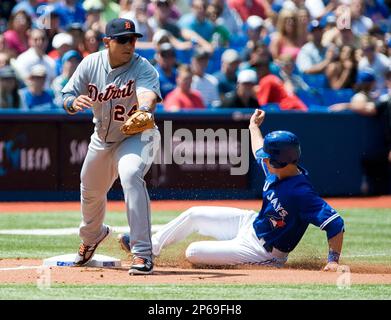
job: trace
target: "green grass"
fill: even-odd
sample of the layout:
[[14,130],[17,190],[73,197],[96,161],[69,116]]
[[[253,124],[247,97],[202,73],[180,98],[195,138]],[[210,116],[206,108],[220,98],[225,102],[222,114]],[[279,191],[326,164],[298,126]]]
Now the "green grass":
[[[17,214],[4,212],[0,213],[0,229],[29,229],[62,228],[78,227],[81,219],[81,214],[77,211],[55,211],[48,213],[26,213]],[[127,225],[126,213],[117,211],[107,212],[105,223],[110,225],[123,226]],[[177,216],[178,212],[172,211],[166,211],[160,212],[158,211],[153,213],[152,218],[152,224],[162,224],[166,223]]]
[[332,285],[301,285],[299,286],[291,285],[179,285],[91,285],[87,286],[73,285],[54,285],[47,289],[40,289],[33,285],[0,285],[0,299],[16,300],[27,299],[78,299],[105,300],[112,299],[119,300],[123,299],[130,300],[175,300],[179,299],[188,300],[258,300],[265,299],[269,300],[292,299],[307,300],[320,299],[324,300],[347,299],[390,299],[391,295],[391,285],[354,285],[349,288],[344,288],[340,289]]
[[[320,285],[157,285],[82,286],[72,285],[54,285],[50,290],[40,290],[34,285],[9,285],[0,284],[0,299],[217,299],[261,299],[265,297],[272,299],[391,299],[391,285],[354,285],[348,289],[340,290],[336,286]],[[342,263],[371,263],[391,266],[391,209],[353,209],[339,211],[345,221],[346,229],[342,259]],[[0,235],[0,258],[36,258],[41,259],[61,254],[75,252],[80,241],[78,236],[30,236]],[[58,212],[25,214],[5,213],[0,214],[0,229],[21,229],[62,228],[77,227],[80,222],[80,213],[73,211]],[[302,265],[309,261],[312,267],[323,265],[327,256],[328,247],[325,233],[312,226],[310,226],[297,248],[290,255],[288,266]],[[206,238],[197,235],[193,235],[183,241],[165,249],[157,261],[157,266],[161,263],[175,265],[184,259],[184,252],[189,243]],[[120,249],[114,238],[100,246],[98,253],[111,255],[123,259],[128,257]],[[180,213],[173,211],[153,212],[152,217],[152,224],[165,224]],[[122,227],[127,224],[125,212],[108,212],[105,223]]]

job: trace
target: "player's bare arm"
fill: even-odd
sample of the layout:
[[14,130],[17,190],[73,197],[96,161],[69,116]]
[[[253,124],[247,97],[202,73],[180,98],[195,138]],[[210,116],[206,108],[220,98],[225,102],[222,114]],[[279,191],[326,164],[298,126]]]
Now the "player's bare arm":
[[263,136],[259,127],[263,123],[265,116],[265,111],[257,109],[256,109],[250,119],[249,128],[250,129],[251,141],[252,150],[255,157],[255,155],[256,151],[263,147],[264,141],[264,140]]
[[329,246],[329,253],[328,262],[326,266],[324,267],[324,271],[337,271],[337,270],[339,263],[339,257],[341,253],[342,249],[343,241],[343,232],[338,233],[335,237],[333,237],[328,240]]
[[[137,96],[138,104],[139,108],[141,107],[147,109],[148,109],[149,112],[153,113],[155,111],[157,100],[158,102],[158,97],[156,93],[152,91],[146,91],[139,93]],[[147,110],[143,110],[146,111],[148,111]]]
[[70,114],[74,114],[85,109],[89,109],[93,106],[92,101],[87,95],[81,95],[77,97],[71,96],[69,97],[64,100],[64,109]]

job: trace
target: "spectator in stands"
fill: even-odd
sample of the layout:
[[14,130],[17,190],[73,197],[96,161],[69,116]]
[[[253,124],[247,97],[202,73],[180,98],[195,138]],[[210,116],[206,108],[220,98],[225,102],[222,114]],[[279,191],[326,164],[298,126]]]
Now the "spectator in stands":
[[206,14],[208,0],[192,0],[192,12],[181,17],[178,24],[181,29],[193,30],[198,34],[204,39],[209,42],[212,40],[212,36],[214,32],[214,26],[212,22],[207,18],[207,12]]
[[310,23],[311,19],[310,15],[308,11],[305,7],[301,7],[301,8],[297,10],[297,14],[298,24],[297,32],[298,42],[300,47],[302,46],[307,42],[308,38],[308,24]]
[[271,54],[267,45],[262,42],[258,42],[253,48],[250,52],[249,58],[248,60],[241,63],[239,67],[240,70],[247,69],[252,69],[256,71],[258,63],[261,60],[272,62],[272,59]]
[[100,2],[94,2],[89,5],[85,6],[84,7],[86,11],[86,20],[84,24],[84,28],[85,30],[89,30],[91,29],[95,31],[100,33],[104,33],[105,29],[105,24],[102,18],[102,14],[104,9],[103,4]]
[[30,16],[32,20],[36,20],[37,18],[37,14],[36,9],[38,5],[39,0],[21,0],[23,1],[19,1],[12,9],[12,14],[14,14],[20,11],[24,11]]
[[218,80],[212,75],[205,73],[206,68],[207,68],[210,56],[210,53],[201,48],[197,48],[191,60],[191,66],[193,74],[192,84],[192,88],[197,90],[201,93],[203,100],[205,106],[210,107],[219,107],[221,103],[218,91]]
[[358,66],[359,70],[373,69],[376,79],[376,88],[379,92],[385,88],[385,82],[384,77],[386,73],[390,70],[391,64],[390,59],[386,56],[380,53],[376,52],[376,40],[372,37],[366,36],[362,38],[361,45],[362,53],[363,55],[359,62]]
[[52,45],[53,39],[58,33],[62,33],[64,29],[61,29],[60,22],[60,16],[58,12],[54,9],[54,7],[47,6],[44,13],[40,18],[43,29],[45,29],[48,41],[48,45],[46,50],[46,54],[50,52],[54,49]]
[[6,25],[10,18],[12,10],[15,6],[17,2],[15,1],[17,0],[2,0],[0,3],[0,33],[4,32],[6,27]]
[[10,65],[11,59],[11,55],[6,51],[0,51],[0,68],[5,66]]
[[224,8],[219,5],[213,4],[209,4],[207,8],[207,16],[209,20],[213,23],[215,28],[213,33],[211,42],[214,46],[215,47],[228,47],[230,40],[230,34],[228,30],[224,25],[222,19],[220,19],[223,9]]
[[255,91],[255,86],[258,80],[256,72],[248,69],[249,70],[243,70],[238,74],[236,91],[227,93],[222,103],[222,108],[252,108],[254,109],[259,107],[258,102],[256,98]]
[[355,59],[355,50],[352,46],[344,45],[341,49],[340,54],[335,56],[337,57],[326,67],[325,73],[327,77],[331,88],[337,90],[347,88],[352,88],[354,87],[357,71],[357,62]]
[[85,31],[83,25],[84,24],[76,23],[72,23],[72,24],[68,26],[66,32],[72,35],[73,39],[73,47],[80,52],[84,52],[85,51],[84,44],[84,37]]
[[243,32],[242,27],[243,29],[243,22],[241,18],[237,12],[229,7],[226,0],[211,0],[209,4],[216,5],[222,8],[222,12],[219,18],[220,18],[222,23],[227,29],[232,36],[241,36]]
[[[338,0],[331,0],[327,1],[317,0],[307,0],[304,2],[306,7],[309,11],[312,18],[316,19],[320,19],[336,9],[336,8],[338,4]],[[326,2],[327,4],[324,3]]]
[[62,56],[62,71],[60,75],[54,79],[52,86],[52,90],[54,93],[55,98],[54,101],[57,106],[62,106],[62,95],[61,91],[69,80],[73,74],[79,64],[82,60],[80,53],[75,50],[71,50],[67,52]]
[[153,0],[149,3],[148,8],[148,14],[149,16],[153,16],[157,7],[160,1],[161,2],[168,2],[169,6],[169,10],[168,15],[170,20],[177,21],[182,16],[180,15],[187,13],[187,10],[186,12],[177,7],[178,6],[174,3],[177,1],[173,0]]
[[155,57],[156,63],[155,67],[159,74],[159,78],[161,94],[163,99],[167,96],[168,93],[175,89],[176,85],[176,57],[175,48],[169,43],[163,43],[158,49]]
[[9,48],[8,47],[7,43],[6,43],[4,38],[4,34],[0,33],[0,52],[5,52],[11,56],[12,57],[16,57],[17,55],[17,53],[13,50]]
[[90,54],[96,52],[100,51],[101,39],[101,33],[96,30],[90,29],[85,32],[84,39],[84,48],[83,57],[85,57]]
[[289,92],[285,89],[283,81],[276,76],[271,74],[269,66],[270,61],[268,59],[258,60],[258,62],[256,65],[258,78],[260,79],[258,86],[257,93],[258,104],[261,106],[265,105],[269,103],[278,103],[281,110],[288,110],[307,111],[308,109],[306,105],[295,95]]
[[169,93],[164,100],[164,107],[166,111],[174,111],[196,109],[204,109],[205,107],[202,97],[200,92],[191,88],[192,84],[192,80],[193,74],[190,67],[186,65],[182,65],[178,67],[177,76],[176,80],[177,86],[174,90]]
[[149,24],[154,32],[160,29],[166,30],[166,31],[170,32],[172,36],[178,39],[183,40],[181,33],[181,29],[177,25],[175,21],[170,17],[171,7],[171,1],[167,0],[153,0],[154,7],[153,16],[149,18]]
[[10,18],[8,30],[4,32],[4,37],[7,47],[12,50],[18,55],[24,52],[28,49],[28,34],[32,25],[31,17],[24,11],[19,11],[14,14],[12,14]]
[[104,9],[102,13],[101,14],[101,18],[104,24],[106,24],[113,19],[118,18],[120,15],[120,5],[119,5],[117,0],[85,0],[84,4],[88,4],[88,2],[97,3],[101,3]]
[[346,103],[341,103],[335,104],[329,107],[329,111],[336,112],[346,110],[351,110],[355,112],[363,114],[367,114],[371,112],[370,110],[373,110],[374,106],[375,100],[372,93],[375,85],[376,80],[376,76],[374,70],[369,69],[365,70],[358,70],[355,88],[356,94],[352,98],[350,102]]
[[135,24],[135,29],[140,33],[144,36],[138,40],[144,42],[149,42],[152,40],[153,32],[148,22],[147,7],[147,2],[143,0],[133,0],[130,11],[124,14],[122,14],[122,18],[132,20]]
[[391,97],[391,70],[389,70],[385,75],[386,88],[382,91],[380,96],[378,100],[378,101],[382,101],[387,100]]
[[45,66],[37,64],[33,66],[28,76],[26,81],[27,87],[20,89],[19,92],[21,104],[21,109],[24,110],[47,111],[56,109],[53,99],[54,99],[53,94],[50,90],[45,90],[45,79],[47,74]]
[[323,25],[316,20],[312,20],[309,25],[308,29],[310,33],[310,41],[305,44],[301,49],[297,57],[296,63],[299,71],[308,74],[315,74],[324,73],[324,71],[335,55],[334,48],[328,49],[322,46],[321,42],[323,33]]
[[264,27],[264,20],[257,16],[251,16],[246,20],[247,34],[248,40],[245,47],[241,50],[240,54],[243,61],[246,61],[250,59],[250,53],[257,47],[261,44],[267,45],[266,41],[263,40],[266,34],[266,31]]
[[365,3],[363,0],[351,0],[350,6],[350,10],[351,28],[353,32],[353,34],[359,37],[364,35],[368,33],[369,30],[373,27],[373,23],[371,19],[365,16],[364,17]]
[[51,83],[55,77],[55,61],[47,55],[45,53],[48,42],[46,34],[44,30],[38,29],[33,29],[30,34],[29,38],[29,42],[30,48],[19,56],[16,60],[15,67],[17,72],[23,81],[27,80],[30,71],[33,66],[39,64],[45,66],[46,72],[45,78],[46,80],[45,85],[46,89],[50,87]]
[[[152,42],[156,47],[156,42],[160,42],[160,38],[167,38],[165,40],[170,42],[176,49],[183,50],[188,50],[192,48],[194,43],[202,47],[209,52],[213,52],[214,48],[211,44],[194,31],[189,29],[180,29],[177,25],[170,17],[171,1],[165,0],[155,0],[156,4],[155,5],[154,15],[148,21],[154,33],[152,40]],[[142,43],[138,43],[138,47],[144,48],[149,46],[141,46]]]
[[16,75],[14,71],[11,66],[7,65],[7,66],[0,67],[0,109],[5,108],[19,108],[20,102],[19,104],[18,85]]
[[[343,45],[356,46],[357,42],[355,37],[349,25],[343,26],[345,25],[337,25],[337,16],[333,15],[329,15],[326,19],[326,23],[329,27],[327,31],[324,32],[322,39],[322,44],[325,48],[333,44],[341,48]],[[344,19],[339,14],[338,19]],[[340,13],[342,14],[345,12],[343,11]]]
[[272,35],[272,39],[270,45],[270,51],[272,55],[273,59],[277,59],[280,55],[285,54],[289,54],[296,58],[300,50],[300,45],[298,37],[298,28],[297,13],[294,11],[286,10],[282,10],[279,14],[277,24],[277,31]]
[[218,90],[222,100],[224,95],[235,90],[237,82],[237,73],[239,65],[241,61],[239,53],[233,49],[226,49],[222,55],[221,60],[221,70],[213,74],[218,81]]
[[49,52],[48,56],[55,60],[56,67],[55,72],[56,70],[56,75],[60,75],[62,68],[62,57],[65,53],[66,52],[72,49],[73,49],[73,38],[70,34],[66,33],[59,33],[54,36],[52,43],[52,47],[55,49],[50,52]]
[[76,0],[62,0],[55,3],[55,11],[59,14],[60,18],[60,25],[62,29],[66,29],[73,23],[77,23],[84,24],[86,17],[86,13],[82,5]]
[[309,92],[307,91],[313,90],[304,81],[299,75],[295,73],[295,61],[293,57],[289,54],[283,54],[276,60],[276,64],[279,68],[278,76],[283,80],[285,90],[290,94],[295,94],[299,91],[303,90]]
[[230,8],[234,9],[240,16],[242,21],[246,21],[250,15],[254,15],[259,16],[264,19],[270,15],[271,8],[267,0],[228,0],[227,2]]
[[387,44],[384,39],[378,39],[376,42],[376,46],[375,51],[384,55],[388,57],[388,48]]

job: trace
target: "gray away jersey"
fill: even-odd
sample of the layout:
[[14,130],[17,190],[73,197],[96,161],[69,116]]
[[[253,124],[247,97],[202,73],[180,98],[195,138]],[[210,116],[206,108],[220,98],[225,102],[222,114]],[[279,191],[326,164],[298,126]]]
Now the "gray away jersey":
[[158,96],[159,103],[161,98],[158,73],[148,60],[135,53],[130,61],[124,65],[118,68],[112,69],[109,63],[108,56],[108,49],[91,54],[84,58],[77,68],[73,75],[62,91],[63,95],[63,100],[70,96],[88,95],[93,101],[93,122],[95,125],[95,130],[102,141],[107,143],[122,141],[126,136],[119,130],[128,118],[130,113],[137,107],[137,94],[147,91],[154,91]]

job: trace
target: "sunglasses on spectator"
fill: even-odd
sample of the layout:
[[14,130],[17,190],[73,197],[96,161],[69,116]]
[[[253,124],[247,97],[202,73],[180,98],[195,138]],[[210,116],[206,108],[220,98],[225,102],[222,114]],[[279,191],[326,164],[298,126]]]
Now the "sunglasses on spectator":
[[131,43],[135,41],[135,37],[131,36],[124,36],[126,35],[122,36],[112,37],[112,39],[113,39],[118,43],[124,45],[122,44],[126,44],[130,42]]

